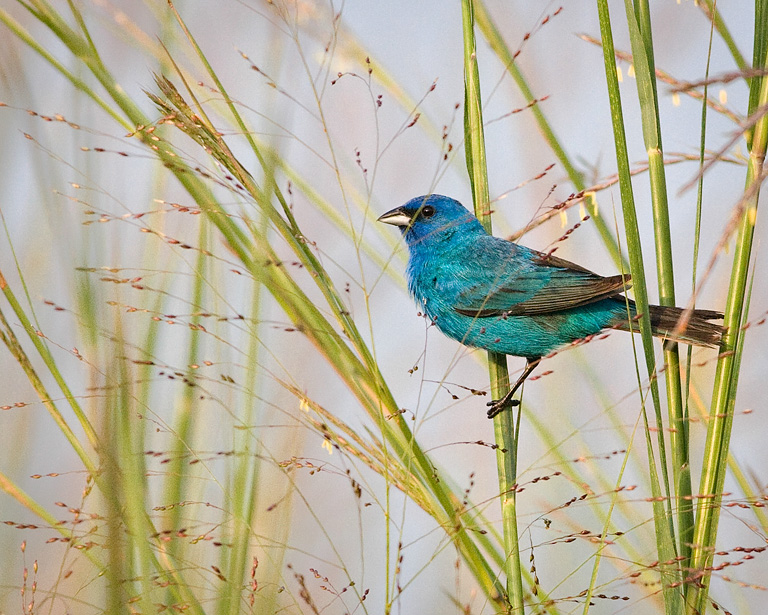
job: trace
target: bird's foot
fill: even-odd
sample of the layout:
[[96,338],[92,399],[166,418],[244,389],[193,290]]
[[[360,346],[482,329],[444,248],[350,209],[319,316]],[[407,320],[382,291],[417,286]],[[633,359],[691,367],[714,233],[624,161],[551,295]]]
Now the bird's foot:
[[487,413],[487,418],[492,419],[508,407],[514,407],[520,405],[520,401],[516,399],[507,399],[505,398],[500,400],[492,400],[485,405],[489,406]]

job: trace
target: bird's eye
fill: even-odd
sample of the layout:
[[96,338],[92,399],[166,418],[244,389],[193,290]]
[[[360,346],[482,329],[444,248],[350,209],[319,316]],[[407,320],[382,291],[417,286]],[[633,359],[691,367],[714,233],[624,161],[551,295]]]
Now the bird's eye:
[[428,218],[432,217],[435,213],[435,211],[434,207],[427,205],[422,208],[421,212],[423,216],[423,217]]

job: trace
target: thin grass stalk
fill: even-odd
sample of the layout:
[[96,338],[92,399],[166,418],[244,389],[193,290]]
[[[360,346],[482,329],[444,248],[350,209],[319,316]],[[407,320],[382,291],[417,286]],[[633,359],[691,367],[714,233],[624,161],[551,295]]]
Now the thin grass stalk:
[[[190,488],[188,466],[188,460],[184,452],[191,449],[195,426],[196,410],[195,401],[200,393],[195,386],[184,386],[177,403],[172,432],[175,441],[165,483],[162,491],[164,500],[170,507],[165,520],[166,529],[177,530],[182,527],[182,521],[184,510],[179,504],[188,497]],[[207,248],[208,222],[203,217],[198,234],[200,249],[196,258],[190,305],[197,306],[204,305],[204,283],[207,259],[205,255]],[[200,321],[200,316],[193,315],[190,321],[190,332],[187,350],[186,365],[198,364],[200,358],[200,334],[194,328]],[[166,550],[168,556],[182,568],[187,549],[187,541],[173,540],[168,543]],[[153,326],[143,347],[148,348],[153,347],[156,330]],[[185,376],[194,382],[194,375],[190,373]]]
[[[661,305],[674,305],[675,297],[666,184],[658,111],[658,100],[656,91],[650,20],[647,5],[641,0],[633,5],[631,0],[625,0],[625,8],[637,78],[637,86],[642,118],[643,135],[648,154],[654,229],[654,241],[656,253]],[[665,349],[665,358],[671,360],[666,371],[669,401],[676,408],[670,407],[669,411],[674,414],[674,422],[676,427],[682,408],[681,389],[679,377],[679,356],[676,349],[672,352]],[[661,428],[658,432],[659,453],[665,490],[668,499],[671,494],[667,472],[666,445]],[[653,400],[658,428],[663,424],[659,403]]]
[[[259,509],[259,480],[262,475],[262,463],[260,453],[260,442],[249,429],[235,430],[235,449],[241,454],[234,456],[232,477],[228,484],[226,499],[232,518],[232,547],[229,551],[225,575],[227,582],[222,591],[220,613],[234,615],[241,612],[241,599],[242,589],[247,583],[249,556],[255,510]],[[249,332],[246,369],[246,387],[241,399],[241,409],[238,416],[244,426],[253,425],[255,416],[263,416],[263,408],[259,408],[256,402],[255,392],[259,385],[261,372],[258,367],[261,346],[259,313],[263,303],[263,286],[254,283],[249,304],[253,314],[250,320],[253,324]],[[268,223],[266,216],[261,214],[261,231],[266,232]]]
[[613,55],[613,43],[609,12],[606,0],[597,0],[604,54],[604,60],[615,141],[620,192],[625,223],[625,229],[632,276],[632,286],[640,315],[638,322],[643,344],[652,393],[656,390],[654,404],[658,403],[658,387],[656,381],[652,376],[655,370],[655,359],[653,351],[651,326],[647,308],[648,300],[638,223],[631,183],[631,179],[619,85]]
[[[489,209],[490,197],[486,163],[480,80],[476,51],[473,0],[463,0],[462,4],[465,92],[465,150],[475,212],[488,232],[493,231]],[[504,566],[507,579],[507,596],[510,612],[524,613],[522,578],[516,508],[517,442],[519,435],[514,422],[514,413],[508,409],[494,418],[494,430],[496,443],[505,554]],[[506,355],[488,351],[488,358],[492,399],[501,399],[510,388]]]
[[[692,260],[691,287],[691,297],[696,298],[698,265],[702,217],[704,180],[703,173],[705,161],[708,107],[707,103],[709,87],[706,82],[709,78],[715,27],[715,15],[712,14],[706,66],[704,75],[705,83],[703,90],[699,152],[699,179],[697,185],[696,218],[694,229],[694,242]],[[683,470],[681,477],[685,482],[682,486],[676,484],[677,503],[681,507],[679,515],[686,515],[685,522],[680,521],[678,529],[680,554],[685,557],[681,567],[683,571],[689,570],[691,562],[691,545],[693,545],[695,521],[693,501],[690,497],[688,502],[680,497],[685,488],[692,489],[690,465],[690,459],[688,464]],[[683,421],[679,427],[681,436],[685,442],[686,450],[689,450],[689,419],[690,415],[689,404],[691,388],[691,370],[693,358],[693,346],[689,345],[687,353],[686,370],[686,389],[683,410]],[[684,587],[684,594],[688,595],[690,587],[687,583]],[[690,516],[690,526],[686,517]],[[695,302],[691,307],[695,309]]]
[[[0,338],[23,370],[41,401],[63,434],[90,474],[95,476],[98,471],[97,463],[92,460],[90,455],[51,397],[29,358],[6,319],[4,313],[0,309]],[[39,354],[43,357],[46,367],[52,374],[70,402],[91,446],[98,451],[98,438],[92,426],[69,390],[50,353],[44,345],[2,273],[0,271],[0,290],[9,302],[14,313],[27,333]]]
[[[752,130],[744,196],[735,246],[732,270],[724,318],[727,331],[723,337],[722,350],[717,366],[713,397],[711,406],[699,492],[710,497],[701,498],[698,503],[691,565],[692,575],[697,581],[689,593],[689,613],[704,613],[707,604],[710,575],[707,570],[714,556],[723,486],[725,479],[744,334],[742,327],[748,317],[744,309],[758,203],[768,140],[768,115],[763,114]],[[768,35],[768,3],[758,2],[756,6],[755,35],[755,50],[765,55],[754,58],[755,69],[765,67],[768,63],[766,39]],[[768,80],[765,76],[751,78],[750,114],[768,104]]]
[[[647,291],[637,217],[631,183],[631,179],[619,85],[616,69],[610,16],[607,0],[597,0],[606,78],[610,103],[625,230],[637,309],[640,314],[639,324],[654,407],[658,417],[660,413],[660,401],[657,381],[655,377],[655,359],[648,307]],[[654,452],[645,414],[645,403],[643,399],[642,411],[646,425],[646,437],[658,555],[660,562],[674,562],[676,555],[667,509],[663,502]],[[674,564],[661,563],[660,568],[666,611],[668,615],[683,613],[680,590],[674,589],[679,582],[679,567]],[[585,607],[587,613],[594,582],[588,590]]]
[[[648,155],[659,295],[660,305],[665,306],[676,306],[671,235],[656,79],[650,12],[647,0],[625,0],[625,8],[630,34],[642,119],[644,141]],[[686,422],[683,405],[679,350],[677,344],[666,344],[664,348],[665,370],[674,491],[672,493],[667,475],[666,445],[663,428],[657,431],[660,460],[667,498],[666,506],[673,540],[675,535],[671,505],[678,501],[678,532],[685,537],[677,546],[678,553],[684,557],[680,564],[683,569],[687,566],[690,555],[689,543],[694,523],[692,506],[688,505],[692,491],[689,468],[689,452],[685,429]],[[663,425],[660,409],[657,405],[657,427]]]
[[[104,568],[107,581],[105,597],[108,612],[120,614],[125,612],[125,606],[133,596],[125,596],[125,579],[136,579],[131,574],[125,527],[123,523],[123,512],[114,503],[120,501],[120,473],[115,460],[110,454],[102,463],[105,480],[103,491],[106,501],[106,543],[108,547],[106,551],[107,564]],[[110,395],[106,405],[106,414],[102,423],[105,441],[108,442],[110,450],[116,450],[120,444],[114,424],[118,413],[111,408],[114,395]],[[141,608],[152,608],[151,592],[145,584],[147,591],[131,592],[140,596]],[[136,580],[130,586],[136,587]]]
[[746,60],[738,48],[736,43],[720,13],[717,9],[717,0],[701,0],[699,5],[713,24],[720,37],[726,45],[735,63],[740,71],[744,71],[750,68]]
[[[119,374],[111,409],[115,414],[113,441],[116,453],[114,461],[118,464],[121,510],[115,511],[126,525],[123,529],[127,534],[127,556],[131,566],[131,578],[137,579],[135,583],[140,590],[143,603],[150,602],[158,587],[153,580],[158,573],[163,577],[169,579],[157,565],[154,549],[157,542],[157,530],[146,509],[147,503],[151,502],[147,480],[146,432],[143,421],[136,421],[137,403],[131,364],[119,359],[115,361],[113,373]],[[182,595],[178,588],[172,588],[169,594],[178,602],[182,601]],[[189,610],[196,611],[194,604],[184,600]],[[118,353],[118,358],[126,353]],[[118,329],[121,338],[123,332]]]

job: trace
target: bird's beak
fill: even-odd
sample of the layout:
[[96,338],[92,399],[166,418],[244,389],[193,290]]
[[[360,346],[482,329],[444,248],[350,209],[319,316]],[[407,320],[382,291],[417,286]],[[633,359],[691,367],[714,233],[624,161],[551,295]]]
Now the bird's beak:
[[380,216],[377,221],[401,227],[406,227],[410,225],[412,221],[411,216],[406,213],[400,206],[387,212]]

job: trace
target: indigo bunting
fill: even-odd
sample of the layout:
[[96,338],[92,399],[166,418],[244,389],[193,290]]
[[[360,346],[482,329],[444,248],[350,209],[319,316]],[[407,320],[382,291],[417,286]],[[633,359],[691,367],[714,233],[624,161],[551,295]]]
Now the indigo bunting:
[[[635,303],[620,294],[630,287],[630,275],[600,276],[576,264],[488,234],[478,219],[457,201],[449,197],[433,194],[415,198],[379,217],[379,221],[399,227],[409,250],[407,277],[409,291],[431,321],[446,335],[468,346],[526,358],[526,368],[507,395],[489,403],[488,417],[492,418],[506,407],[520,404],[512,396],[544,357],[560,347],[608,328],[638,331],[637,325],[630,327],[630,321],[637,318]],[[693,310],[681,333],[675,330],[683,312],[682,308],[650,305],[649,309],[653,334],[671,341],[713,347],[719,344],[724,328],[709,321],[723,318],[719,311]]]

